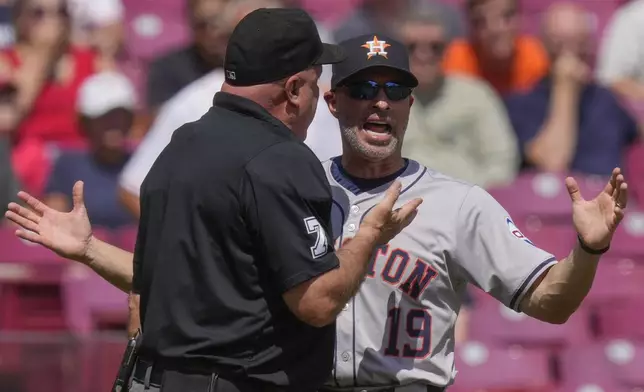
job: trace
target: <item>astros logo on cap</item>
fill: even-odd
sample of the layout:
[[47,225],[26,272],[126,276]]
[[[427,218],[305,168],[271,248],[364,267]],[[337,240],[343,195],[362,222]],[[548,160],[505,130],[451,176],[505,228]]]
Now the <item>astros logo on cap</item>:
[[382,41],[378,40],[377,36],[374,35],[373,40],[367,42],[360,46],[368,49],[370,51],[367,53],[368,59],[376,55],[379,55],[387,58],[387,53],[386,48],[392,46],[386,43],[386,41]]

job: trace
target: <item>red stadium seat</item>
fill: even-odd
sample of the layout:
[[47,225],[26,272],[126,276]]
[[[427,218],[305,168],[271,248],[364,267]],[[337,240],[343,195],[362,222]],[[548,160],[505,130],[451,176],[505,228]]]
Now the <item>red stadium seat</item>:
[[126,347],[127,341],[125,334],[103,333],[93,335],[91,338],[83,340],[83,344],[79,354],[81,361],[79,375],[82,391],[110,391]]
[[627,338],[644,340],[644,297],[640,296],[634,296],[631,298],[625,298],[621,300],[597,304],[594,310],[597,318],[597,327],[600,337],[605,338]]
[[618,227],[614,236],[611,242],[611,249],[606,256],[632,258],[644,260],[644,211],[638,210],[633,207],[629,207],[626,211],[624,219]]
[[0,288],[0,329],[13,330],[56,329],[64,328],[62,316],[62,303],[60,297],[59,283],[63,271],[67,263],[52,252],[42,247],[17,238],[14,233],[15,227],[0,228]]
[[188,43],[190,34],[186,18],[185,7],[183,2],[165,0],[161,2],[157,0],[124,0],[125,12],[126,39],[125,44],[127,52],[144,61],[149,61],[173,49]]
[[470,319],[470,337],[475,340],[498,346],[505,346],[520,345],[527,348],[543,347],[558,348],[567,346],[584,344],[591,341],[589,316],[585,308],[579,309],[564,325],[554,325],[539,321],[524,314],[515,312],[490,297],[486,299],[481,298],[477,300]]
[[68,329],[77,334],[87,334],[100,330],[115,330],[125,331],[128,317],[127,295],[109,283],[85,266],[78,264],[69,267],[63,281],[63,292],[65,315]]
[[[14,228],[6,227],[0,229],[0,291],[0,329],[15,330],[61,330],[66,328],[61,287],[61,281],[65,271],[72,263],[61,258],[52,252],[42,247],[17,238],[14,233]],[[95,230],[95,234],[100,238],[106,238],[107,234],[99,230]]]
[[0,335],[0,390],[5,391],[35,392],[45,390],[49,392],[80,391],[78,383],[79,378],[75,375],[77,354],[75,345],[63,335],[57,334],[37,333],[17,333]]
[[512,348],[495,348],[476,342],[468,342],[456,348],[456,368],[459,373],[453,386],[449,388],[450,392],[468,392],[514,391],[537,392],[547,391],[553,389],[553,383],[551,377],[551,363],[549,354],[545,351],[527,350]]
[[[644,205],[644,143],[639,143],[630,149],[627,156],[625,170],[630,186],[630,194],[633,196],[631,200],[640,207]],[[644,123],[644,102],[639,103],[639,119],[640,123]]]
[[[509,212],[515,222],[531,222],[546,226],[557,225],[570,226],[571,222],[572,204],[564,182],[567,175],[561,174],[528,172],[520,175],[511,185],[489,189],[489,193]],[[576,174],[571,174],[577,181],[583,196],[590,198],[598,194],[606,184],[607,179],[596,176],[587,176]]]
[[489,189],[489,193],[505,208],[515,221],[524,221],[528,219],[538,220],[547,224],[559,224],[570,221],[571,203],[563,182],[565,177],[557,174],[527,173],[520,175],[511,185]]
[[644,348],[642,344],[626,340],[615,340],[604,343],[600,343],[588,346],[572,348],[563,353],[560,358],[561,373],[567,390],[574,390],[584,385],[598,385],[607,392],[619,390],[632,390],[644,387]]
[[612,303],[616,301],[620,301],[625,298],[640,297],[644,296],[644,264],[628,258],[619,258],[605,257],[599,264],[593,285],[585,301],[589,305],[601,303]]

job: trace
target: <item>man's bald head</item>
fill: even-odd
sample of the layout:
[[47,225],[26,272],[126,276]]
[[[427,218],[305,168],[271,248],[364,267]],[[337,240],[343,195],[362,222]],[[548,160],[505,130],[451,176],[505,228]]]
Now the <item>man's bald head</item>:
[[563,2],[552,5],[545,14],[542,23],[542,31],[544,43],[551,56],[555,58],[564,52],[569,52],[577,56],[584,61],[588,61],[592,52],[592,44],[594,32],[592,17],[590,13],[579,4]]

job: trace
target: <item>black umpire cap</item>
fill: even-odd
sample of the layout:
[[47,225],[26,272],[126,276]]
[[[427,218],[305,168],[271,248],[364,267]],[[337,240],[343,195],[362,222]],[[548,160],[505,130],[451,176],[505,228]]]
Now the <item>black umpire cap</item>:
[[227,45],[224,66],[226,83],[237,86],[249,86],[273,82],[295,74],[315,65],[339,63],[346,58],[340,46],[322,43],[315,22],[305,11],[298,9],[276,8],[260,8],[246,15],[234,29]]
[[338,44],[347,56],[344,61],[333,65],[331,85],[332,89],[336,88],[340,84],[355,75],[364,70],[375,67],[384,67],[392,69],[400,73],[403,83],[408,87],[415,88],[418,84],[418,80],[411,72],[409,64],[409,54],[405,45],[387,36],[379,34],[370,34],[348,39]]

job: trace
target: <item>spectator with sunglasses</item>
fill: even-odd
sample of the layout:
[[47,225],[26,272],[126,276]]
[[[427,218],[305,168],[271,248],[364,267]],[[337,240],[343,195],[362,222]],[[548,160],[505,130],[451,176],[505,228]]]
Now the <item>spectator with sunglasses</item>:
[[486,80],[502,95],[531,87],[548,72],[548,56],[537,38],[519,34],[520,25],[519,4],[518,0],[466,0],[466,17],[468,22],[470,35],[468,39],[456,40],[451,43],[444,60],[444,68],[449,73],[458,73],[474,76]]
[[76,97],[80,86],[84,80],[101,68],[95,52],[70,45],[70,33],[71,21],[65,0],[19,0],[14,3],[14,20],[16,35],[16,44],[0,52],[0,76],[9,78],[16,88],[16,108],[18,115],[12,132],[13,152],[13,159],[20,179],[24,186],[36,193],[41,191],[47,176],[42,167],[37,165],[21,165],[22,153],[35,147],[45,152],[43,145],[50,143],[66,146],[85,144],[85,135],[80,129],[75,108]]
[[446,31],[440,18],[437,14],[412,12],[408,14],[398,34],[409,50],[411,70],[420,82],[414,91],[415,103],[412,107],[403,150],[404,155],[448,175],[485,187],[510,183],[515,178],[519,165],[517,142],[502,101],[493,89],[483,81],[465,75],[445,75],[441,68],[441,62],[447,42]]

